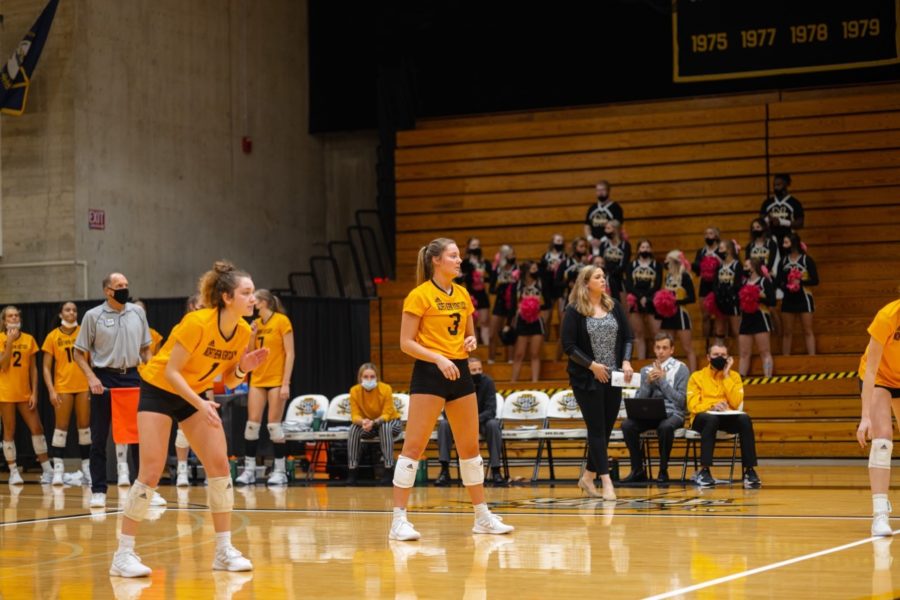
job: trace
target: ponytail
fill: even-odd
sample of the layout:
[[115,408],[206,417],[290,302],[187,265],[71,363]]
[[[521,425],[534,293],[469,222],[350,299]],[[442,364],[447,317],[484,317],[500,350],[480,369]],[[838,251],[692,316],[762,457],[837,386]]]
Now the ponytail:
[[278,297],[267,289],[258,289],[255,293],[257,300],[265,301],[271,311],[279,313],[285,314],[285,310],[282,303]]
[[201,300],[204,307],[221,309],[225,307],[224,294],[232,295],[239,284],[240,279],[249,276],[246,272],[240,270],[230,262],[225,260],[215,261],[213,268],[201,276],[198,286]]
[[433,240],[427,245],[421,247],[418,253],[416,272],[416,278],[417,286],[432,278],[434,273],[433,259],[440,257],[443,253],[447,246],[455,243],[452,239],[444,238],[438,238]]

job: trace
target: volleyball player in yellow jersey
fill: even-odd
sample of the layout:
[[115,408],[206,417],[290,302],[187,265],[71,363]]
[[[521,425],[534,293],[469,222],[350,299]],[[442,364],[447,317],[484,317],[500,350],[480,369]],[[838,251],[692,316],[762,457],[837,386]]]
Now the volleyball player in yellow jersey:
[[253,565],[231,544],[231,513],[234,497],[228,462],[225,436],[215,402],[203,399],[200,395],[220,373],[226,385],[237,388],[248,373],[263,363],[269,352],[264,348],[248,352],[250,327],[241,317],[251,315],[255,302],[253,283],[250,276],[224,261],[220,261],[200,279],[199,288],[205,308],[187,314],[173,330],[160,352],[151,358],[143,372],[138,413],[138,428],[140,439],[140,471],[126,498],[118,549],[113,558],[110,575],[128,577],[148,576],[151,572],[134,553],[134,543],[139,523],[146,515],[166,458],[172,420],[177,420],[207,473],[207,494],[216,534],[216,546],[213,570],[250,571]]
[[15,430],[17,409],[31,432],[33,447],[43,470],[40,483],[47,484],[52,481],[52,472],[48,456],[48,450],[41,422],[36,410],[37,400],[37,366],[34,356],[39,350],[34,338],[29,334],[21,332],[21,313],[15,306],[7,306],[0,313],[0,418],[2,418],[3,440],[3,452],[10,471],[9,485],[22,484],[23,480],[16,464]]
[[55,412],[55,427],[51,442],[51,454],[53,458],[53,472],[52,485],[57,486],[63,485],[64,465],[63,461],[71,414],[75,407],[83,481],[87,486],[91,485],[89,457],[91,444],[90,421],[90,403],[89,388],[86,377],[74,360],[74,344],[79,331],[77,306],[71,301],[62,304],[59,314],[60,324],[47,335],[41,348],[44,353],[44,358],[42,364],[44,380],[48,390],[50,402]]
[[274,468],[267,481],[267,485],[286,485],[288,481],[285,464],[287,446],[282,424],[285,406],[290,394],[290,382],[294,360],[294,345],[292,324],[286,315],[279,299],[268,290],[260,289],[255,294],[260,316],[254,321],[255,337],[251,342],[252,347],[269,348],[269,355],[266,361],[256,369],[250,379],[248,403],[248,420],[245,427],[245,469],[234,483],[246,485],[255,483],[256,453],[263,410],[268,402],[268,432],[274,448]]
[[862,406],[861,419],[857,433],[859,443],[864,449],[868,438],[872,440],[869,458],[869,472],[873,503],[873,521],[871,531],[874,536],[886,536],[894,534],[889,521],[891,505],[888,499],[892,450],[893,426],[891,411],[900,419],[900,298],[883,307],[877,314],[867,330],[870,335],[870,340],[859,367]]
[[475,309],[467,290],[453,281],[460,275],[461,258],[457,245],[451,239],[439,238],[420,248],[417,265],[417,286],[404,300],[400,337],[401,350],[416,359],[410,386],[410,404],[403,448],[395,466],[393,520],[389,536],[390,540],[418,540],[420,535],[407,519],[406,507],[416,476],[419,458],[423,453],[440,413],[444,410],[452,430],[460,460],[460,476],[469,493],[475,512],[474,533],[506,534],[515,529],[491,513],[484,499],[484,466],[479,451],[479,426],[476,393],[467,362],[468,355],[477,345],[472,317]]

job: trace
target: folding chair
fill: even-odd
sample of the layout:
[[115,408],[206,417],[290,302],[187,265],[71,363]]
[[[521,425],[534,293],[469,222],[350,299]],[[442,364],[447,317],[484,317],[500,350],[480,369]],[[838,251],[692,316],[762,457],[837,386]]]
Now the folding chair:
[[[351,415],[348,392],[334,397],[328,405],[325,419],[320,430],[308,433],[309,441],[315,442],[311,461],[311,465],[317,464],[318,458],[324,444],[333,441],[347,441]],[[314,469],[310,468],[307,472],[307,482],[312,479]]]
[[[684,438],[686,442],[681,480],[685,482],[688,460],[690,451],[693,450],[693,460],[695,471],[699,468],[698,455],[697,448],[701,440],[701,434],[695,431],[691,428],[686,428]],[[740,438],[740,434],[732,434],[718,429],[716,436],[716,440],[732,440],[732,452],[730,460],[730,465],[729,482],[734,483],[733,477]],[[737,410],[743,412],[744,403],[742,402]],[[713,458],[713,467],[716,462],[714,453]]]
[[[506,397],[500,417],[503,445],[502,459],[504,467],[505,477],[509,480],[509,461],[506,442],[508,440],[540,442],[541,430],[545,420],[549,398],[545,393],[538,391],[517,391]],[[537,465],[538,456],[536,455],[533,466]],[[515,424],[514,428],[509,426]]]
[[[586,427],[573,426],[575,421],[583,425],[583,417],[580,409],[571,390],[563,390],[556,393],[549,399],[544,427],[540,432],[539,450],[532,481],[537,481],[543,454],[543,449],[546,445],[550,472],[550,479],[555,480],[555,466],[552,451],[552,440],[556,439],[575,440],[583,440],[586,445],[587,435]],[[566,425],[559,427],[551,427],[554,423]],[[582,463],[582,459],[578,459],[578,464]]]

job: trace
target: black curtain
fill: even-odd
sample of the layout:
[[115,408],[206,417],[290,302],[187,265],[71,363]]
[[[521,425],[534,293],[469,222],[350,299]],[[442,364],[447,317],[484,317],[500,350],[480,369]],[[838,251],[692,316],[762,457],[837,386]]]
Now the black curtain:
[[[292,378],[292,396],[307,393],[320,393],[330,397],[348,390],[355,381],[356,372],[360,364],[370,360],[369,318],[369,301],[364,299],[282,297],[285,309],[293,324],[296,358]],[[60,303],[17,303],[22,315],[22,331],[34,337],[39,348],[49,332],[59,324]],[[182,317],[185,310],[186,298],[145,299],[149,324],[165,338]],[[43,352],[37,354],[39,387],[38,410],[49,446],[55,424],[55,417],[42,376]],[[20,466],[27,466],[35,459],[29,430],[18,416],[15,436]],[[76,426],[73,412],[67,442],[66,456],[74,457],[78,455]],[[89,309],[99,304],[100,300],[74,301],[78,308],[79,318]]]

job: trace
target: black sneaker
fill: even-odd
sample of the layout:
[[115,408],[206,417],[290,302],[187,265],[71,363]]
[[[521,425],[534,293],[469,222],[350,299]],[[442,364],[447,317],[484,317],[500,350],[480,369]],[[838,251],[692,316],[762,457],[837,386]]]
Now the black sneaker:
[[660,469],[660,470],[656,479],[656,482],[660,484],[665,484],[669,483],[669,477],[667,469]]
[[702,487],[706,487],[715,486],[716,482],[712,476],[708,468],[702,468],[694,477],[694,482],[698,485]]
[[356,486],[358,481],[357,474],[358,476],[358,469],[348,469],[348,476],[346,480],[346,485],[351,486]]
[[434,483],[435,486],[440,487],[448,487],[451,483],[449,471],[445,469],[442,469]]
[[648,480],[647,474],[645,470],[642,469],[638,470],[632,470],[630,474],[626,477],[620,480],[620,483],[624,484],[637,483],[647,482]]
[[498,487],[502,487],[506,486],[508,482],[503,476],[499,468],[493,468],[489,481],[493,486]]
[[744,487],[748,489],[756,489],[761,487],[761,481],[754,468],[750,467],[752,468],[747,468],[744,472],[743,483]]
[[380,481],[379,485],[383,487],[393,486],[393,468],[386,468]]

